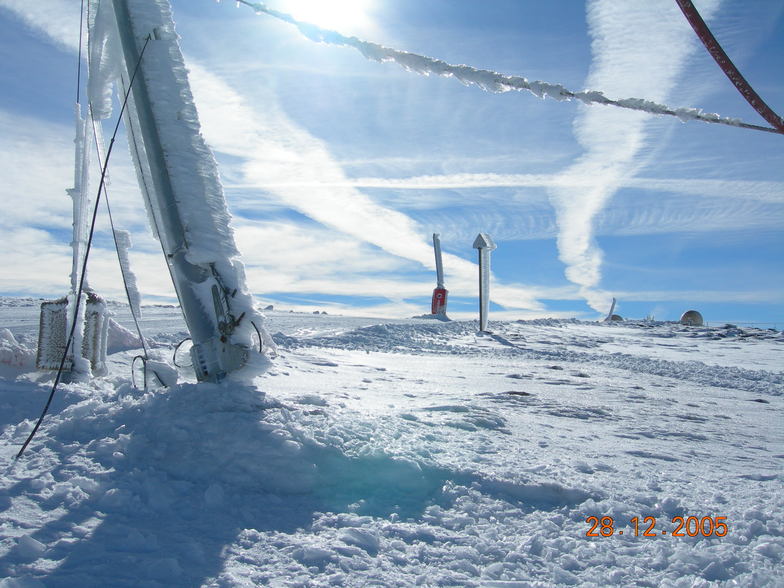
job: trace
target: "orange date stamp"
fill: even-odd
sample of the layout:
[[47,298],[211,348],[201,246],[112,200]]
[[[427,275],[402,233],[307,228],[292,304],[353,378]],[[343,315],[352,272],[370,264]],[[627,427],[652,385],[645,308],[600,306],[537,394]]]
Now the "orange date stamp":
[[615,518],[608,516],[601,517],[589,516],[585,520],[589,527],[585,534],[588,537],[609,537],[626,534],[645,537],[669,536],[674,537],[725,537],[729,531],[725,516],[705,516],[701,517],[691,516],[687,517],[679,516],[672,517],[670,522],[673,526],[672,530],[662,529],[657,529],[657,520],[655,516],[639,517],[634,517],[629,520],[630,529],[625,529],[616,528]]

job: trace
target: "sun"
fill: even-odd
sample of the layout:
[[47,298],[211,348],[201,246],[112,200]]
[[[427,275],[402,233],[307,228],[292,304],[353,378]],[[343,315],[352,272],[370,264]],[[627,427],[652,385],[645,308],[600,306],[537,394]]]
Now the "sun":
[[339,32],[357,32],[366,31],[371,25],[370,11],[375,0],[283,0],[280,4],[281,10],[289,13],[297,19],[324,28],[335,30]]

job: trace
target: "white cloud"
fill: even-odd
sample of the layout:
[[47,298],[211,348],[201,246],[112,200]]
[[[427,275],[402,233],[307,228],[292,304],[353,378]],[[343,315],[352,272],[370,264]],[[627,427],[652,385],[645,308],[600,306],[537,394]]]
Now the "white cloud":
[[[427,232],[406,215],[377,204],[354,188],[280,190],[274,192],[281,203],[296,208],[324,225],[303,227],[284,222],[266,223],[237,216],[235,222],[239,244],[245,255],[251,289],[260,292],[314,292],[401,298],[428,295],[432,286],[402,278],[401,271],[435,267]],[[305,174],[310,178],[332,177],[344,182],[344,174],[321,143],[293,125],[279,110],[260,124],[257,112],[246,107],[242,99],[218,79],[192,63],[192,79],[206,133],[213,146],[226,153],[245,158],[245,174]],[[0,150],[7,165],[3,190],[8,211],[1,222],[10,227],[38,226],[71,232],[71,200],[64,191],[73,184],[73,128],[0,112]],[[174,294],[157,243],[150,237],[146,215],[126,149],[114,149],[110,170],[109,190],[116,224],[135,233],[131,259],[142,290],[148,296],[170,297]],[[44,276],[2,280],[6,291],[40,293],[64,291],[70,269],[70,250],[66,258],[52,259]],[[112,250],[95,246],[90,261],[92,285],[107,297],[124,298]],[[474,295],[476,265],[457,256],[445,256],[450,287],[464,296]],[[53,240],[51,234],[39,230],[40,246],[17,249],[6,267],[21,276],[33,260],[49,258],[41,253]],[[530,289],[510,285],[493,296],[499,304],[539,308]],[[397,277],[385,280],[367,279],[366,272],[397,272]],[[249,203],[239,196],[232,202],[232,208],[242,208]],[[103,230],[109,229],[101,208],[99,221]],[[51,138],[42,144],[40,136]]]
[[0,151],[3,163],[2,189],[3,195],[3,214],[0,220],[0,226],[12,227],[25,225],[54,227],[63,229],[71,227],[72,200],[66,193],[66,188],[73,186],[73,131],[64,126],[0,111]]
[[[396,210],[378,204],[367,195],[346,184],[347,176],[323,143],[290,120],[273,96],[257,91],[252,106],[222,80],[199,65],[190,61],[191,83],[199,108],[204,134],[211,146],[217,150],[243,159],[242,170],[249,185],[264,185],[269,188],[265,194],[251,195],[233,194],[232,206],[241,209],[254,199],[273,198],[304,214],[322,225],[359,241],[374,245],[386,253],[415,262],[424,268],[434,269],[435,265],[428,232],[408,216]],[[457,256],[445,254],[444,259],[448,279],[452,287],[460,291],[475,291],[477,266]],[[505,306],[539,309],[541,305],[529,289],[521,286],[509,286],[505,294],[491,293],[494,301]],[[290,178],[296,178],[306,186],[288,186]]]
[[[549,188],[582,189],[594,185],[595,179],[576,175],[556,174],[507,174],[485,173],[462,173],[458,174],[432,175],[395,178],[377,177],[346,178],[342,183],[305,182],[298,178],[291,178],[279,183],[231,184],[232,189],[297,187],[302,188],[321,186],[334,187],[379,188],[401,190],[462,190],[488,188]],[[684,195],[713,196],[723,198],[740,198],[779,203],[784,202],[784,182],[775,181],[711,179],[635,177],[625,176],[619,179],[619,187],[679,194]]]
[[[36,295],[64,295],[68,289],[71,264],[72,201],[65,190],[74,185],[74,129],[63,125],[0,111],[0,157],[3,163],[1,187],[3,214],[0,220],[4,238],[4,260],[0,286],[3,291]],[[134,245],[131,251],[132,266],[146,295],[173,298],[173,289],[157,242],[152,238],[141,198],[127,153],[118,147],[113,153],[109,176],[112,181],[108,187],[115,222],[118,228],[132,229]],[[103,295],[115,299],[124,299],[117,259],[108,233],[109,225],[104,201],[99,208],[96,236],[89,263],[89,279],[92,286]],[[93,157],[93,175],[90,191],[98,189],[97,166]]]
[[[70,275],[72,263],[72,253],[68,240],[57,240],[48,231],[27,227],[4,229],[3,271],[1,285],[4,292],[11,294],[21,294],[37,296],[63,296],[70,290]],[[87,276],[88,285],[107,299],[124,300],[125,295],[115,250],[111,248],[94,246],[91,250]],[[147,296],[171,300],[176,297],[161,254],[142,253],[131,248],[131,268],[143,284],[144,291]]]
[[[638,156],[646,142],[645,126],[649,118],[642,113],[613,111],[609,109],[584,108],[575,125],[575,134],[585,153],[561,175],[567,178],[589,179],[591,185],[581,190],[553,188],[550,192],[559,227],[558,244],[560,258],[566,265],[566,277],[581,288],[584,297],[595,310],[601,311],[606,303],[606,294],[595,291],[601,280],[602,252],[594,240],[595,219],[626,179],[635,175],[640,165]],[[612,0],[594,0],[588,4],[588,19],[594,59],[586,84],[589,88],[601,88],[609,97],[644,96],[648,99],[661,102],[665,101],[683,67],[684,61],[694,46],[690,31],[673,3],[663,1],[635,0],[619,3]],[[718,3],[714,2],[700,7],[706,18]]]
[[617,292],[616,296],[623,301],[650,302],[691,300],[702,303],[732,303],[755,304],[784,304],[784,292],[777,290],[742,291],[724,290],[694,290],[676,291],[670,290],[660,291],[625,291]]
[[46,0],[46,2],[25,0],[0,0],[0,8],[4,8],[12,12],[32,29],[44,34],[46,38],[55,43],[62,48],[70,50],[76,50],[78,46],[79,32],[79,3],[67,0]]
[[2,282],[4,291],[23,294],[39,294],[49,292],[67,294],[72,259],[70,246],[66,243],[57,242],[47,231],[26,227],[4,229],[3,248],[3,271]]
[[[332,295],[384,297],[394,302],[365,308],[384,315],[419,314],[424,310],[401,300],[429,295],[433,285],[424,270],[433,268],[431,224],[444,235],[465,236],[479,227],[505,239],[552,237],[558,229],[560,253],[574,286],[546,289],[493,282],[492,299],[510,309],[542,309],[539,299],[575,300],[581,293],[604,313],[609,295],[599,290],[602,256],[593,239],[596,234],[648,234],[665,231],[771,227],[782,225],[783,183],[638,177],[640,156],[647,148],[645,115],[602,108],[587,109],[576,122],[575,132],[586,153],[561,174],[452,174],[399,178],[349,177],[347,170],[354,162],[337,162],[326,144],[292,121],[272,93],[254,84],[253,94],[242,95],[212,73],[189,59],[190,74],[206,137],[212,146],[240,162],[231,167],[230,206],[235,212],[236,239],[244,256],[252,289],[265,295],[322,293]],[[73,129],[0,112],[0,153],[4,158],[4,202],[8,211],[0,223],[15,229],[20,246],[14,247],[6,267],[15,276],[3,282],[5,291],[65,292],[70,264],[70,250],[36,227],[70,230],[70,201],[64,191],[73,183]],[[641,95],[658,100],[665,99],[691,46],[689,30],[676,11],[673,18],[660,16],[673,8],[665,3],[596,1],[590,7],[595,61],[588,84],[616,96]],[[131,258],[144,293],[171,298],[173,291],[156,242],[151,239],[133,171],[124,149],[115,149],[111,191],[114,212],[121,226],[135,230]],[[18,0],[0,0],[0,7],[13,11],[33,28],[46,32],[59,47],[75,50],[78,10],[73,3],[59,0],[41,3]],[[476,296],[476,265],[460,256],[446,255],[447,283],[452,297]],[[91,264],[95,287],[110,296],[122,297],[112,250],[96,246]],[[513,188],[475,192],[486,205],[470,212],[435,209],[454,204],[466,194],[435,191],[486,188]],[[657,201],[641,210],[626,201],[619,207],[606,206],[619,189],[643,190],[641,199],[657,194]],[[317,221],[279,220],[290,207]],[[40,258],[41,275],[31,275],[23,269]],[[429,216],[403,215],[400,208],[434,212]],[[557,228],[551,208],[541,188],[547,188],[558,215]],[[260,222],[252,217],[275,212],[275,222]],[[371,197],[360,188],[382,188],[382,194]],[[410,170],[411,161],[401,156],[397,167]],[[716,4],[700,4],[704,15]],[[654,55],[647,48],[653,45],[663,48]],[[395,202],[386,199],[385,192],[395,193]]]

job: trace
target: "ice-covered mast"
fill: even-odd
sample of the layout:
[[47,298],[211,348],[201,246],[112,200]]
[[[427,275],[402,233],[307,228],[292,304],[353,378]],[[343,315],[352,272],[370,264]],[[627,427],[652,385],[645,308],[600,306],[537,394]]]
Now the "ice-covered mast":
[[[74,178],[73,187],[65,190],[72,200],[72,263],[70,277],[70,292],[66,297],[56,300],[42,302],[41,307],[36,365],[40,369],[70,371],[70,377],[79,378],[105,374],[105,365],[108,318],[104,301],[89,287],[86,277],[85,261],[90,239],[92,213],[95,203],[95,197],[90,190],[90,148],[92,133],[90,112],[88,108],[85,116],[77,81],[77,97],[74,106],[75,137]],[[80,34],[80,58],[81,54],[81,38]]]
[[[201,381],[217,381],[247,363],[256,328],[263,328],[246,287],[244,272],[235,244],[215,159],[203,139],[174,25],[169,0],[99,0],[90,40],[103,52],[96,64],[113,75],[124,94],[135,71],[125,115],[126,128],[139,183],[155,234],[160,242],[193,344],[191,353],[197,378]],[[91,98],[108,110],[106,86],[91,87]]]

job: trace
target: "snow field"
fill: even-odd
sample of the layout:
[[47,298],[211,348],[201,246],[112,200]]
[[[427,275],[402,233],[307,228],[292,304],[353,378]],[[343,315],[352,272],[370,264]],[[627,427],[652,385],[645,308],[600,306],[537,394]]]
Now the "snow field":
[[[448,585],[452,586],[647,585],[778,585],[784,552],[784,501],[782,485],[781,371],[707,363],[719,348],[742,359],[753,345],[765,366],[782,345],[777,333],[749,331],[730,340],[699,337],[675,325],[614,327],[567,321],[491,322],[492,336],[477,336],[475,323],[401,322],[363,327],[342,318],[270,313],[269,324],[280,353],[265,374],[248,383],[193,384],[186,377],[174,388],[141,393],[130,386],[128,360],[134,349],[110,356],[110,376],[92,382],[64,385],[28,454],[13,467],[13,457],[48,394],[47,376],[7,365],[0,384],[3,429],[0,445],[2,528],[0,542],[0,586],[368,586]],[[727,537],[672,537],[674,516],[727,516]],[[159,322],[167,328],[152,340],[162,350],[178,341],[175,309],[159,309]],[[615,518],[613,537],[586,537],[588,516]],[[656,517],[656,537],[634,536],[631,518]],[[660,339],[679,347],[664,358],[652,344]],[[23,340],[22,309],[7,322]],[[623,345],[623,353],[604,351],[610,345]]]

